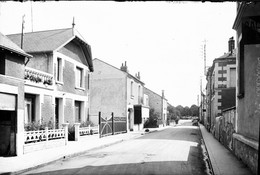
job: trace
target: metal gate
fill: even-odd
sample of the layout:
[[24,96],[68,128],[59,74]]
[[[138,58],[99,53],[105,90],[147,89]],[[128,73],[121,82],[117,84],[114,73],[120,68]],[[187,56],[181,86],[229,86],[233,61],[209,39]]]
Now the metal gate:
[[101,112],[99,112],[99,130],[100,138],[106,136],[122,133],[127,132],[127,122],[126,117],[114,117],[114,114],[112,113],[108,116],[103,115],[102,117]]

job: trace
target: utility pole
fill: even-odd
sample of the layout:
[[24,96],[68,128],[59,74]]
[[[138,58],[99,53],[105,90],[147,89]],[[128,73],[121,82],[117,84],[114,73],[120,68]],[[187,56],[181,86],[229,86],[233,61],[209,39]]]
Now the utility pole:
[[23,15],[22,20],[22,27],[21,40],[21,49],[23,49],[23,37],[24,33],[23,35],[24,25],[25,21],[24,20],[25,15]]
[[204,66],[204,73],[205,77],[207,72],[206,71],[206,44],[207,40],[205,39],[204,38],[203,52]]
[[33,14],[32,1],[31,2],[31,23],[32,33],[33,31]]

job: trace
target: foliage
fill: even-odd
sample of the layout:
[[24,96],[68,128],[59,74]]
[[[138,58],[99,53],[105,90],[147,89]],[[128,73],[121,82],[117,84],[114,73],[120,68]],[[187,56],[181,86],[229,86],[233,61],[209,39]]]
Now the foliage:
[[49,121],[45,121],[42,119],[41,121],[28,123],[24,125],[24,130],[27,131],[34,131],[41,130],[45,130],[46,127],[48,127],[48,129],[54,129],[54,123],[52,121],[52,117]]
[[179,105],[175,107],[170,105],[167,107],[168,111],[168,117],[167,115],[168,120],[176,120],[177,118],[178,117],[183,118],[181,117],[192,116],[199,116],[199,107],[195,105],[193,105],[190,107],[186,106],[184,107],[180,105]]
[[144,128],[154,128],[158,127],[158,122],[160,115],[158,112],[155,112],[154,108],[151,108],[149,112],[149,116],[148,120],[146,120],[144,124]]
[[91,121],[84,121],[80,123],[80,127],[88,127],[90,125],[92,128],[94,125],[95,124]]
[[52,85],[52,80],[50,79],[46,79],[48,80],[44,80],[43,84]]

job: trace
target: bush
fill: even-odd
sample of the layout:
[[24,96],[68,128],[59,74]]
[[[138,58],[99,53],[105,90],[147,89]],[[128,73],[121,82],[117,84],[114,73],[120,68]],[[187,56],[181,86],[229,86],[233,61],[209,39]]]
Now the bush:
[[46,127],[48,127],[48,129],[54,129],[54,123],[53,123],[51,118],[49,121],[45,121],[42,119],[41,121],[28,123],[24,125],[24,130],[27,131],[34,131],[41,130],[45,130]]
[[144,128],[157,128],[158,127],[157,120],[155,119],[149,118],[149,119],[145,121],[144,126]]
[[86,122],[81,122],[80,125],[80,127],[88,127],[90,125],[92,128],[94,125],[94,123],[90,121],[84,121]]

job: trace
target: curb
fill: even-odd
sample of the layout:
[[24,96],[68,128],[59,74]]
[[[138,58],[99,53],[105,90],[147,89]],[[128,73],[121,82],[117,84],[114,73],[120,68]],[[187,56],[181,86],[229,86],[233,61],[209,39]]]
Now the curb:
[[51,161],[45,162],[47,163],[42,163],[38,165],[31,167],[16,171],[12,172],[1,173],[4,174],[8,174],[15,175],[24,173],[28,171],[32,171],[31,170],[45,166],[55,162],[61,160],[74,157],[84,154],[88,152],[100,149],[117,144],[127,140],[134,139],[135,137],[128,139],[123,139],[110,143],[102,145],[95,147],[82,151],[78,152],[65,155],[64,155],[59,158],[55,159]]
[[204,162],[208,164],[210,172],[209,173],[209,174],[214,175],[215,175],[213,167],[211,163],[210,157],[208,151],[207,147],[205,143],[205,141],[202,134],[200,127],[200,124],[198,124],[199,130],[200,130],[200,134],[202,139],[202,141],[204,145],[206,152],[207,155],[206,155],[208,159],[208,161]]

